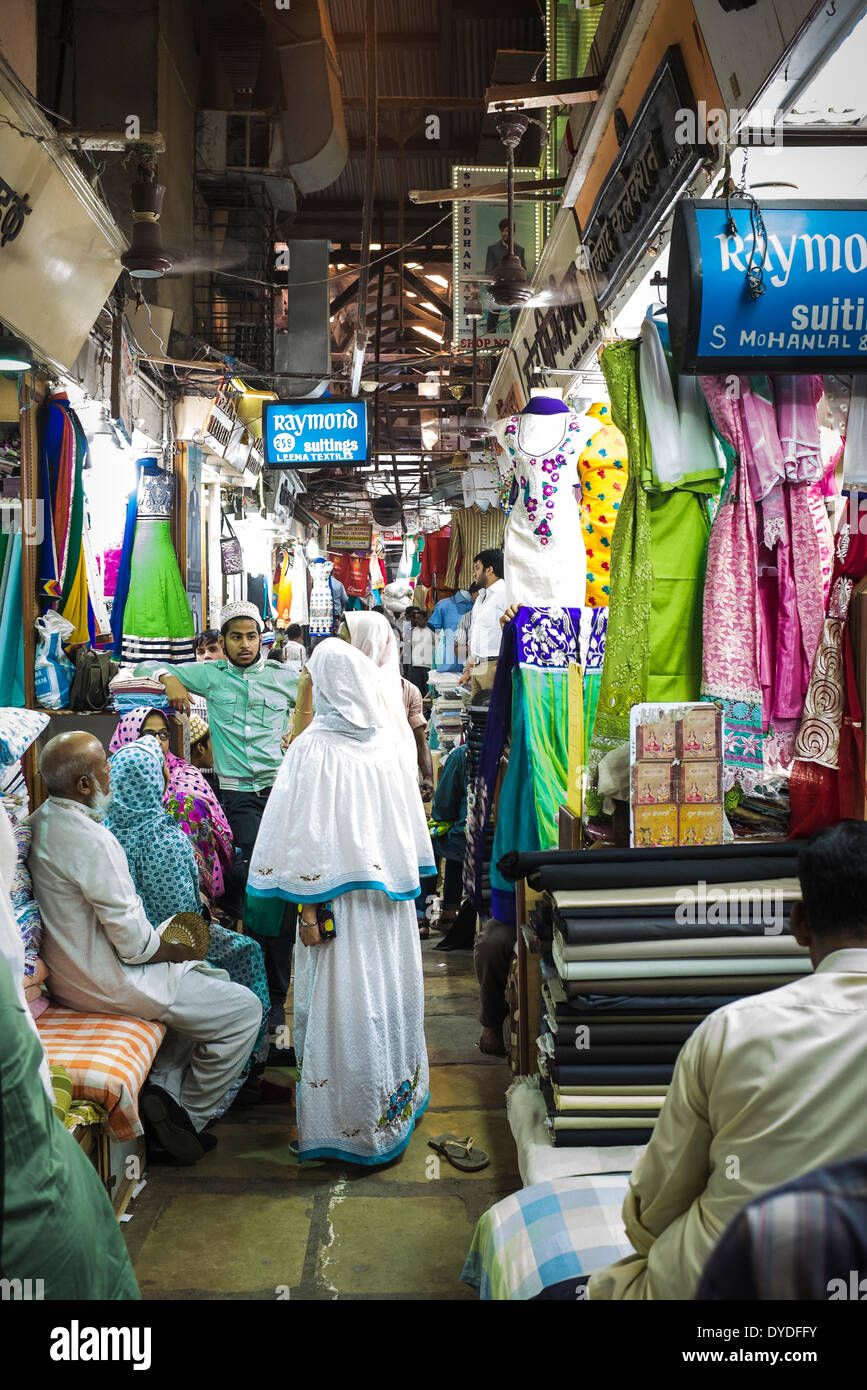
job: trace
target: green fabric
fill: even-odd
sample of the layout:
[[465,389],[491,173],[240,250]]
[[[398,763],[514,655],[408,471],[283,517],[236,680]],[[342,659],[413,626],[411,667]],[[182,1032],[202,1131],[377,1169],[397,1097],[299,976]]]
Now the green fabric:
[[259,791],[273,785],[282,763],[281,741],[297,696],[298,673],[260,656],[259,662],[245,670],[232,666],[227,660],[169,665],[153,662],[143,663],[136,668],[136,675],[147,675],[159,672],[176,676],[188,690],[207,699],[215,769],[218,778],[234,780],[242,791]]
[[124,611],[123,633],[141,638],[182,639],[195,636],[195,626],[187,596],[185,592],[172,542],[170,523],[164,520],[145,519],[137,523],[133,547],[130,588]]
[[711,497],[719,490],[719,476],[688,475],[674,488],[659,487],[638,382],[639,341],[612,343],[602,355],[602,366],[611,399],[611,417],[626,438],[629,456],[627,483],[612,538],[611,595],[603,671],[588,762],[593,769],[605,754],[629,739],[630,706],[641,702],[698,701],[702,672],[702,608]]
[[286,907],[286,901],[280,897],[266,898],[253,894],[245,894],[245,902],[243,914],[243,920],[246,933],[263,937],[278,937],[280,933]]
[[649,702],[693,702],[699,699],[702,670],[702,612],[707,543],[709,531],[705,500],[688,489],[651,495],[651,547],[653,578],[649,632],[650,644],[648,676],[645,699]]
[[73,1098],[73,1085],[71,1077],[68,1072],[63,1066],[56,1064],[49,1064],[49,1073],[55,1097],[54,1112],[59,1119],[63,1120],[69,1111]]
[[503,879],[497,868],[498,860],[510,850],[535,851],[557,848],[559,840],[559,808],[565,802],[568,782],[568,672],[518,666],[513,672],[511,751],[500,794],[490,872],[491,886],[504,893],[514,892],[514,884]]
[[62,614],[76,582],[81,552],[84,522],[84,498],[83,477],[84,441],[80,431],[75,429],[71,415],[64,428],[72,429],[75,455],[73,492],[68,535],[68,559],[61,598],[58,608]]
[[101,1105],[91,1100],[82,1100],[73,1103],[63,1118],[63,1122],[66,1128],[70,1130],[80,1126],[86,1127],[92,1125],[105,1123],[108,1118],[108,1111]]
[[587,762],[595,720],[601,682],[601,671],[593,671],[584,674],[584,761]]
[[60,1301],[100,1300],[138,1300],[140,1296],[126,1247],[106,1193],[91,1163],[54,1113],[39,1076],[41,1046],[17,998],[8,964],[0,957],[0,1100],[2,1119],[4,1186],[0,1265],[5,1278],[42,1281],[45,1299]]
[[589,757],[590,766],[594,768],[605,754],[628,739],[630,706],[645,699],[650,657],[650,619],[652,584],[650,508],[647,493],[640,483],[645,457],[650,451],[644,414],[637,385],[638,342],[623,341],[608,345],[602,356],[602,368],[610,396],[612,420],[624,435],[628,447],[629,467],[623,496],[611,540],[611,590],[604,662]]

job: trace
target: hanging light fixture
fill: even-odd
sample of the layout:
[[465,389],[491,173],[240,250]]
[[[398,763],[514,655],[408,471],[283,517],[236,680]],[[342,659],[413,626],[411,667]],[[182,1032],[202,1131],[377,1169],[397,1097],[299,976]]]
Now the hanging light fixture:
[[515,251],[514,210],[514,152],[528,127],[530,118],[522,111],[502,112],[496,119],[497,134],[507,150],[508,160],[507,182],[508,252],[497,267],[490,288],[491,298],[496,307],[504,309],[519,308],[533,297],[533,290],[528,281],[526,273]]
[[0,371],[21,373],[30,369],[33,365],[33,357],[30,349],[26,342],[15,336],[0,330]]
[[477,286],[471,286],[464,308],[464,316],[472,323],[472,402],[465,412],[461,422],[462,433],[470,438],[483,437],[491,432],[485,418],[483,409],[477,404],[476,397],[477,373],[477,346],[478,324],[484,316],[484,312]]
[[138,167],[138,178],[131,188],[133,227],[132,245],[121,257],[121,262],[133,278],[142,279],[159,278],[172,268],[172,259],[165,251],[162,245],[159,221],[166,188],[155,181],[155,160],[150,154],[140,160]]

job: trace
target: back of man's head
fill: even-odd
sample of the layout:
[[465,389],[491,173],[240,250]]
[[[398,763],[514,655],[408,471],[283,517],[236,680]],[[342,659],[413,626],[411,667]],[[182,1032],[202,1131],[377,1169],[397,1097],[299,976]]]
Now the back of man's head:
[[820,938],[847,938],[867,947],[867,823],[846,819],[813,835],[801,850],[798,863],[804,914],[811,935]]
[[300,642],[302,637],[302,628],[300,624],[296,623],[291,623],[286,631],[287,639],[296,642]]

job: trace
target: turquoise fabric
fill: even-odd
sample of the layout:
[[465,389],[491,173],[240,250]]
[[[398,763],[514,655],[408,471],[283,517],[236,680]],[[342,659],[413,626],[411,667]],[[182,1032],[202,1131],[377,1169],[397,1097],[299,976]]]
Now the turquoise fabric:
[[22,537],[20,532],[13,536],[9,558],[8,575],[2,598],[2,615],[0,619],[0,707],[25,707],[22,608]]

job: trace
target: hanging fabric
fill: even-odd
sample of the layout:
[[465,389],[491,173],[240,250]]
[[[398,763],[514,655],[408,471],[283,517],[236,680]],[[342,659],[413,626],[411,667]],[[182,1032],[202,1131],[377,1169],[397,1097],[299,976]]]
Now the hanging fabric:
[[171,513],[174,496],[174,477],[161,468],[155,457],[142,460],[139,485],[136,529],[132,556],[130,585],[123,620],[122,659],[135,663],[150,660],[180,662],[193,659],[195,626],[171,539]]
[[135,465],[135,481],[128,498],[122,545],[118,567],[114,598],[111,611],[111,629],[113,637],[113,648],[115,655],[120,656],[122,648],[123,620],[129,590],[133,547],[136,529],[139,484],[141,474],[142,460],[136,460]]

